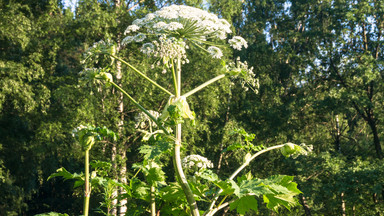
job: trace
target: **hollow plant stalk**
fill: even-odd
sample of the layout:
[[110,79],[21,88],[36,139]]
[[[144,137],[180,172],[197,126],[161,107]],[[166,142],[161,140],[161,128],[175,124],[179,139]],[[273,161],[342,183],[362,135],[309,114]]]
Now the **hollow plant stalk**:
[[[176,127],[176,132],[175,137],[176,139],[174,151],[174,156],[173,160],[176,171],[177,178],[179,181],[186,197],[188,203],[190,207],[191,214],[194,216],[198,216],[200,215],[198,207],[195,199],[194,198],[193,193],[189,185],[182,168],[180,153],[181,145],[182,132],[182,128],[181,124],[177,124]],[[177,77],[176,75],[177,80],[177,84],[176,97],[179,98],[181,94],[181,61],[179,58],[177,61]]]
[[91,191],[90,192],[89,174],[89,150],[86,150],[85,153],[85,182],[84,197],[84,201],[83,212],[84,216],[88,216],[89,212],[89,203]]

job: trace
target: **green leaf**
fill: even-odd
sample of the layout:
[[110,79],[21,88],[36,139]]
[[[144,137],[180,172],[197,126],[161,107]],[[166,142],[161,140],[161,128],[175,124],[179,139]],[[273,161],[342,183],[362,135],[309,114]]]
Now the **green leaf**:
[[251,180],[247,180],[243,181],[242,182],[240,185],[241,192],[238,197],[241,197],[248,194],[252,193],[258,196],[260,195],[273,193],[269,188],[268,186],[263,183],[259,180],[255,179]]
[[204,201],[203,198],[205,198],[207,193],[207,192],[211,191],[210,190],[209,186],[205,184],[201,184],[197,182],[193,181],[190,181],[189,184],[194,195],[195,200],[200,201]]
[[165,184],[165,174],[160,167],[153,167],[149,169],[147,174],[146,176],[147,180],[150,185],[160,183]]
[[57,169],[56,173],[51,174],[48,178],[47,180],[49,180],[54,177],[62,177],[66,180],[73,179],[83,180],[83,175],[82,173],[80,174],[75,173],[73,174],[69,172],[64,168],[63,167],[58,169]]
[[186,202],[186,199],[183,191],[180,185],[176,183],[171,183],[170,185],[162,189],[162,199],[166,202],[173,202],[176,200]]
[[215,182],[220,181],[220,180],[217,174],[213,173],[213,171],[211,170],[206,169],[201,172],[197,174],[199,174],[198,177],[199,177],[206,180],[210,182]]
[[236,194],[236,196],[240,196],[240,189],[236,182],[232,180],[228,180],[230,181],[224,181],[216,182],[216,183],[214,182],[219,188],[223,190],[220,195],[229,195]]
[[61,214],[63,213],[51,212],[50,212],[48,213],[37,214],[34,216],[67,216],[69,215],[65,213]]
[[140,199],[147,200],[149,195],[149,188],[147,184],[143,182],[136,178],[131,180],[132,189],[131,190],[133,194],[134,197]]
[[243,145],[239,143],[234,143],[236,144],[232,144],[225,149],[224,151],[232,151],[238,149],[242,149],[245,147]]
[[142,154],[144,154],[144,158],[148,160],[157,159],[161,156],[162,156],[162,154],[171,152],[173,145],[169,142],[161,141],[157,141],[154,146],[150,145],[144,145],[139,148],[139,152]]
[[271,194],[266,194],[268,195],[263,195],[263,199],[265,203],[266,203],[268,208],[278,212],[278,208],[281,204],[282,205],[288,209],[289,211],[291,207],[295,206],[300,205],[296,199],[289,195],[281,195],[275,196]]
[[230,209],[232,210],[236,209],[237,213],[241,214],[239,215],[243,215],[247,212],[252,209],[256,211],[258,210],[258,203],[254,196],[245,196],[237,200],[230,204]]

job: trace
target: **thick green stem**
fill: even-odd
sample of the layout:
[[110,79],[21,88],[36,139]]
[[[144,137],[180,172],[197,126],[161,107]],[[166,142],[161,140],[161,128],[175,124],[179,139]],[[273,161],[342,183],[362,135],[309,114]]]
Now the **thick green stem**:
[[89,174],[89,150],[86,150],[85,153],[85,182],[84,197],[84,201],[83,212],[84,216],[88,216],[89,212],[89,203],[91,190],[90,192]]
[[155,117],[151,114],[143,107],[132,97],[125,91],[119,86],[113,82],[110,82],[112,85],[120,91],[126,96],[142,111],[149,117],[162,129],[165,134],[169,135],[168,131],[159,123]]
[[225,77],[225,75],[223,74],[221,75],[220,75],[202,84],[194,89],[183,95],[183,96],[187,97],[201,90],[207,86]]
[[109,54],[110,56],[123,63],[129,67],[141,76],[147,80],[160,89],[171,96],[173,95],[173,94],[163,87],[158,84],[154,81],[141,72],[130,64],[122,59],[114,55],[110,54]]
[[[173,158],[174,165],[176,169],[176,174],[187,200],[190,207],[191,214],[194,216],[198,216],[200,215],[196,201],[194,198],[193,193],[190,187],[183,171],[182,166],[180,155],[181,143],[182,133],[182,129],[181,124],[177,124],[176,127],[176,139]],[[181,63],[180,59],[178,59],[177,70],[177,93],[176,98],[180,97],[181,91]]]
[[[228,180],[233,180],[245,167],[249,165],[249,163],[253,160],[258,156],[266,152],[271,151],[271,150],[280,148],[284,146],[284,144],[281,145],[273,146],[260,151],[254,154],[253,156],[243,163],[243,165],[238,168],[229,178]],[[221,192],[223,192],[223,190],[221,188],[216,194],[212,202],[208,211],[209,212],[204,215],[211,215],[210,213],[214,207],[215,203],[219,197]]]
[[153,185],[150,187],[151,197],[150,201],[151,205],[150,203],[151,209],[151,216],[156,216],[156,210],[155,195],[155,187]]
[[174,65],[174,61],[172,58],[171,62],[172,60],[172,69],[173,81],[175,90],[175,94],[177,95],[181,95],[178,93],[178,87],[176,75]]

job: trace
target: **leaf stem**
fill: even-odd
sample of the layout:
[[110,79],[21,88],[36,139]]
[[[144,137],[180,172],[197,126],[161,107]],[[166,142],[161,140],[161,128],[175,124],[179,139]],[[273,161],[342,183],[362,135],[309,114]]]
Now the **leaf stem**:
[[129,67],[137,73],[148,81],[152,83],[154,85],[160,89],[164,92],[170,95],[171,97],[173,94],[163,87],[158,84],[154,81],[144,74],[127,62],[120,58],[112,54],[109,54],[110,56],[123,63]]
[[207,81],[199,86],[190,91],[183,95],[183,96],[187,97],[201,90],[207,86],[225,77],[225,74],[222,74],[218,76],[208,81]]

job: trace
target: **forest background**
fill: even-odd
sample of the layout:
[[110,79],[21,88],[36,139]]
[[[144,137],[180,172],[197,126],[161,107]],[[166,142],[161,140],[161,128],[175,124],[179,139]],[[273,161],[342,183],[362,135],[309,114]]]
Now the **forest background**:
[[[139,110],[128,101],[100,87],[80,85],[80,77],[82,53],[95,42],[107,38],[118,41],[125,29],[134,20],[168,5],[179,4],[194,6],[218,14],[233,24],[233,32],[247,39],[249,47],[245,50],[225,53],[225,58],[234,60],[236,55],[253,67],[260,84],[258,92],[246,91],[227,80],[211,86],[201,94],[191,96],[190,103],[199,121],[194,129],[185,128],[185,136],[189,146],[184,147],[189,154],[202,154],[212,161],[221,175],[229,175],[234,164],[241,164],[242,156],[235,154],[224,154],[225,148],[232,144],[233,129],[243,129],[256,135],[253,143],[268,146],[289,142],[313,145],[313,153],[305,157],[286,158],[277,152],[271,152],[255,160],[248,169],[262,178],[277,174],[293,175],[302,193],[298,198],[303,206],[274,213],[261,205],[258,214],[265,215],[381,215],[384,210],[384,170],[382,146],[383,139],[384,65],[384,1],[376,0],[299,1],[269,0],[209,0],[163,1],[145,0],[137,1],[79,0],[73,10],[65,8],[63,1],[51,0],[38,1],[30,0],[0,0],[0,215],[32,215],[52,211],[78,215],[82,207],[82,190],[73,189],[73,182],[58,178],[46,179],[59,168],[63,167],[72,172],[81,172],[84,166],[80,147],[70,132],[79,125],[88,123],[107,127],[119,133],[118,142],[104,142],[93,150],[92,160],[110,161],[115,169],[111,174],[116,179],[129,178],[135,174],[132,165],[142,159],[138,151],[140,144],[140,133],[135,130],[135,117]],[[125,69],[119,84],[147,107],[164,107],[167,101],[155,96],[164,94]],[[197,85],[218,73],[220,61],[205,58],[201,55],[194,55],[191,60],[199,64],[186,64],[183,69],[187,84]],[[152,62],[136,51],[138,46],[132,43],[125,53],[125,58],[140,65],[140,69],[161,82],[163,78],[161,70],[149,70]],[[102,200],[102,193],[94,192],[90,208],[96,208]],[[144,101],[144,95],[152,95],[154,101]],[[134,200],[129,200],[129,206],[140,205]]]

